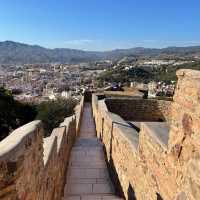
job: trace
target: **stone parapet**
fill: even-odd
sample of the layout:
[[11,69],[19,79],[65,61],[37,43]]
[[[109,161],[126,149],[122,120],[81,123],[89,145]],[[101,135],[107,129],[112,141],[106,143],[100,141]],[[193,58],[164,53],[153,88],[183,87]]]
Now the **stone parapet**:
[[106,107],[105,100],[101,100],[97,102],[98,98],[93,95],[93,113],[96,123],[97,135],[104,142],[108,165],[110,168],[111,175],[117,187],[116,190],[121,192],[120,194],[126,198],[124,199],[133,199],[144,200],[148,199],[157,200],[158,197],[169,200],[173,199],[177,189],[177,185],[173,174],[169,175],[171,167],[168,162],[167,153],[167,144],[168,136],[164,135],[169,133],[169,127],[166,122],[142,122],[140,132],[138,132],[134,129],[118,115],[115,114],[108,111]]
[[[125,199],[150,200],[196,200],[200,199],[200,179],[199,175],[200,169],[200,139],[199,135],[200,131],[200,72],[191,70],[180,70],[177,72],[178,80],[174,97],[172,102],[159,101],[153,100],[123,99],[123,101],[118,99],[98,100],[98,95],[93,94],[93,98],[92,102],[93,108],[93,115],[96,122],[97,136],[103,141],[108,162],[112,176],[120,193]],[[139,123],[139,129],[130,128],[130,124],[125,121],[130,119],[134,122]],[[165,122],[158,122],[161,115]],[[141,115],[144,114],[145,119]]]
[[151,99],[134,99],[126,98],[128,99],[122,98],[124,99],[116,98],[110,98],[106,99],[106,104],[107,106],[109,111],[115,113],[119,115],[124,119],[130,121],[170,121],[171,115],[170,117],[170,112],[172,101],[168,101]]
[[84,100],[85,99],[84,96],[81,98],[81,102],[80,100],[79,106],[78,104],[75,108],[76,123],[76,133],[79,133],[80,129],[80,124],[83,112]]
[[172,111],[171,109],[172,116],[172,120],[170,132],[169,143],[169,147],[168,152],[171,157],[177,176],[177,181],[180,186],[180,195],[184,195],[188,197],[188,199],[200,199],[200,183],[198,175],[200,170],[199,164],[200,158],[200,71],[190,70],[185,69],[183,70],[178,70],[177,72],[178,80],[173,100]]
[[14,200],[18,199],[23,200],[60,200],[63,194],[63,190],[65,182],[65,176],[69,159],[69,155],[77,134],[76,131],[80,125],[81,114],[82,112],[84,100],[82,98],[81,104],[78,105],[76,109],[76,115],[66,118],[64,122],[59,127],[54,129],[51,135],[47,138],[43,138],[43,127],[41,121],[34,121],[19,128],[14,131],[6,138],[0,142],[0,200]]

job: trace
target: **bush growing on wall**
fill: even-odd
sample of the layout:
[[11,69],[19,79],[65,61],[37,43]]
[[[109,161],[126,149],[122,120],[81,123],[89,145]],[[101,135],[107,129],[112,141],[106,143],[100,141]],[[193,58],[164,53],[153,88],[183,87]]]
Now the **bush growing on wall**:
[[65,99],[59,98],[61,99],[51,101],[43,102],[39,105],[38,106],[37,110],[38,112],[37,119],[42,120],[43,124],[44,124],[45,136],[49,136],[54,128],[59,126],[59,125],[65,118],[70,116],[74,114],[74,107],[75,107],[77,103],[76,100],[72,99],[73,98]]
[[6,89],[1,87],[0,90],[0,141],[6,137],[11,131],[35,119],[35,118],[37,114],[36,109],[34,105],[21,103],[15,100],[14,99],[10,91],[6,90]]
[[45,136],[49,136],[53,129],[59,125],[66,117],[71,116],[74,112],[74,108],[77,103],[77,101],[73,99],[59,99],[55,101],[42,102],[38,106],[26,103],[22,103],[17,101],[13,98],[12,93],[4,88],[0,88],[0,141],[7,137],[10,132],[19,127],[31,121],[35,120],[35,118],[42,120],[44,125]]

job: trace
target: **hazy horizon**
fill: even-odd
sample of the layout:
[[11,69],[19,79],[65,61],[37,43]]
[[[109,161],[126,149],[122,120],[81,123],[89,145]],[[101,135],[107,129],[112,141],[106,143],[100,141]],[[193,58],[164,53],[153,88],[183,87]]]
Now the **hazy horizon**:
[[171,46],[155,47],[150,47],[138,46],[134,46],[127,48],[118,48],[103,50],[97,50],[93,49],[95,50],[80,49],[76,48],[64,47],[49,47],[34,43],[30,44],[32,43],[26,43],[22,41],[5,40],[4,41],[0,41],[1,43],[8,42],[12,42],[26,45],[35,46],[39,46],[43,48],[50,49],[71,49],[78,50],[96,52],[94,51],[100,52],[104,52],[118,50],[124,50],[134,48],[140,48],[159,49],[170,48],[175,47],[179,48],[184,47],[182,48],[187,47],[195,47],[200,46],[200,44],[198,45],[191,45],[175,46]]

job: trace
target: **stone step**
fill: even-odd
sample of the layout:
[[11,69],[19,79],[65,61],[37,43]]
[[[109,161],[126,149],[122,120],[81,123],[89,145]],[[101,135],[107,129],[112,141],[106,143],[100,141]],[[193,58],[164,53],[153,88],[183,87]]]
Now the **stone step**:
[[88,179],[93,178],[97,179],[104,178],[109,178],[109,175],[107,169],[103,168],[103,169],[88,168],[90,169],[86,168],[71,168],[68,171],[68,175],[66,176],[70,179],[78,178],[85,179],[83,178]]
[[86,155],[79,157],[81,156],[75,155],[74,156],[70,158],[70,162],[72,163],[73,162],[90,162],[92,160],[95,162],[103,162],[104,160],[104,156],[102,155],[95,155],[97,156],[93,155]]
[[84,195],[78,196],[80,195],[76,195],[72,196],[65,197],[61,200],[123,200],[123,199],[113,195]]
[[82,162],[83,158],[89,158],[94,159],[92,158],[104,159],[104,152],[101,146],[97,147],[83,146],[77,146],[73,148],[72,147],[71,154],[71,158],[79,158]]
[[97,146],[101,147],[103,146],[101,142],[98,142],[100,141],[96,138],[79,138],[78,140],[77,138],[75,145],[73,146],[78,147],[76,146],[80,147],[84,146],[82,147],[86,146],[93,147],[99,147]]
[[74,168],[93,168],[97,169],[106,168],[106,164],[105,161],[95,162],[88,162],[92,160],[86,161],[88,160],[84,160],[82,161],[75,161],[70,163],[70,166]]
[[110,180],[107,178],[86,178],[88,179],[82,178],[75,178],[77,179],[73,179],[69,180],[68,184],[73,183],[81,183],[79,184],[88,183],[92,183],[90,184],[99,183],[109,183]]
[[66,185],[64,192],[65,196],[74,195],[82,195],[91,194],[89,195],[96,194],[113,194],[114,192],[114,190],[110,183],[109,182],[107,183],[92,183],[94,184],[88,183],[70,183]]

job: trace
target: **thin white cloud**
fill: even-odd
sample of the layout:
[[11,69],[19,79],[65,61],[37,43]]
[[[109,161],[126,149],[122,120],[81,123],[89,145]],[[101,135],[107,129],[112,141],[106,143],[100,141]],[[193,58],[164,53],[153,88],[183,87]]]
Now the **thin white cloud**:
[[149,39],[141,41],[143,42],[146,43],[144,42],[149,43],[154,43],[159,41],[157,40],[152,39]]
[[140,40],[131,40],[127,41],[119,40],[115,40],[89,39],[78,39],[61,41],[57,42],[52,48],[56,47],[67,48],[79,49],[83,50],[96,51],[106,51],[116,49],[124,49],[136,47],[156,48],[163,48],[171,46],[191,46],[200,45],[200,41],[196,40],[169,40],[161,40],[153,38],[146,38],[148,39]]
[[161,40],[151,39],[147,39],[149,40],[145,40],[132,42],[130,43],[135,46],[140,46],[152,48],[162,48],[172,46],[178,46],[182,47],[187,46],[193,46],[200,45],[200,41],[196,40],[197,41],[193,40]]
[[88,39],[80,39],[78,40],[71,40],[65,41],[65,44],[70,45],[77,45],[75,46],[90,44],[96,41]]

